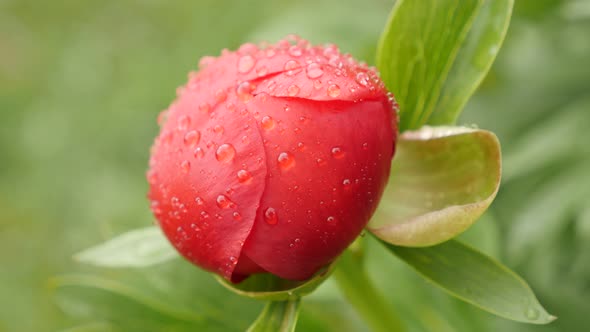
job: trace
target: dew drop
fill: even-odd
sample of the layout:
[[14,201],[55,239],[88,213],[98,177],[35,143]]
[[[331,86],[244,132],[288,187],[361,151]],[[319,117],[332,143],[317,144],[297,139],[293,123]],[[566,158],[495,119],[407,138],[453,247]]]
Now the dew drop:
[[269,116],[264,116],[261,120],[261,124],[263,129],[268,130],[272,130],[275,126],[275,122],[273,118]]
[[328,216],[330,217],[327,217],[326,221],[331,224],[337,223],[336,222],[336,218],[332,216]]
[[366,87],[369,83],[369,76],[364,72],[358,72],[356,75],[356,82],[362,86]]
[[251,70],[252,70],[254,66],[256,61],[254,57],[250,55],[245,55],[241,57],[240,57],[238,61],[238,72],[243,74],[247,73]]
[[238,97],[242,102],[246,102],[250,101],[253,97],[252,92],[254,90],[254,86],[249,82],[248,81],[240,83],[237,87],[236,92]]
[[290,85],[287,90],[288,94],[288,95],[292,97],[297,95],[299,93],[300,89],[297,85],[293,84],[294,85]]
[[211,106],[207,103],[203,103],[199,105],[199,110],[204,113],[209,113],[211,110]]
[[191,120],[189,116],[185,115],[182,116],[178,118],[178,130],[181,131],[185,131],[189,127]]
[[270,207],[266,209],[264,213],[264,218],[266,222],[270,225],[274,225],[277,224],[278,220],[278,217],[274,208]]
[[303,142],[298,142],[297,145],[297,149],[301,151],[305,150],[305,146]]
[[203,56],[199,61],[198,66],[200,69],[204,69],[215,61],[215,58],[211,56]]
[[231,207],[235,205],[228,197],[222,194],[216,198],[216,203],[219,208],[226,209]]
[[531,307],[527,309],[525,313],[526,318],[530,320],[536,320],[538,319],[540,315],[539,310]]
[[275,56],[276,54],[276,53],[275,49],[271,48],[267,48],[269,49],[266,49],[265,53],[268,58],[271,58]]
[[341,91],[339,86],[335,84],[331,84],[327,89],[327,93],[329,97],[335,98],[339,96]]
[[306,73],[308,78],[312,79],[316,79],[322,76],[323,75],[323,71],[320,64],[319,64],[315,62],[311,62],[306,68]]
[[278,157],[277,159],[279,167],[284,171],[288,170],[294,166],[295,166],[295,160],[293,156],[288,152],[281,152]]
[[291,56],[298,57],[302,55],[302,49],[296,45],[294,45],[290,47],[288,51]]
[[215,98],[218,104],[226,100],[227,98],[227,92],[223,89],[218,89],[215,94]]
[[213,129],[213,131],[217,134],[223,134],[224,130],[224,127],[220,125],[215,125]]
[[234,157],[236,152],[234,147],[230,144],[226,143],[221,145],[220,145],[216,151],[216,159],[221,162],[230,162],[232,161]]
[[182,172],[186,174],[187,173],[190,171],[190,167],[191,167],[190,161],[186,160],[183,160],[180,165]]
[[292,76],[298,73],[302,70],[299,63],[295,60],[290,60],[286,62],[285,61],[284,69],[286,72],[285,74],[288,76]]
[[194,154],[193,152],[195,158],[200,159],[204,157],[204,151],[199,147],[198,147],[194,150]]
[[191,130],[186,133],[184,137],[184,143],[187,147],[191,148],[198,144],[200,139],[200,132],[195,130]]
[[364,143],[363,142],[362,147],[363,150],[367,150],[368,148],[368,143]]
[[237,172],[237,177],[240,183],[244,183],[249,182],[252,178],[251,174],[246,170],[242,169]]
[[327,164],[327,163],[324,159],[320,158],[319,158],[317,159],[316,160],[316,164],[319,166],[323,166]]
[[159,126],[163,126],[166,123],[168,115],[168,111],[167,110],[163,110],[165,111],[160,112],[157,118],[157,123]]
[[153,170],[150,169],[146,174],[146,177],[148,181],[148,183],[153,184],[157,181],[157,172]]
[[338,159],[343,158],[345,154],[341,147],[334,147],[331,149],[331,153],[334,158]]
[[200,197],[196,197],[195,200],[196,204],[200,206],[204,204],[204,202],[202,198]]
[[261,66],[256,69],[256,73],[258,77],[261,77],[267,74],[268,72],[268,70],[266,66]]
[[201,219],[205,219],[209,218],[209,214],[205,211],[201,211],[200,215]]
[[319,80],[314,80],[313,85],[316,90],[317,90],[321,89],[322,85],[322,81],[318,79]]
[[349,189],[351,187],[351,183],[350,179],[344,179],[342,183],[342,184],[345,189]]
[[243,218],[242,217],[239,212],[233,212],[232,216],[235,221],[239,221]]

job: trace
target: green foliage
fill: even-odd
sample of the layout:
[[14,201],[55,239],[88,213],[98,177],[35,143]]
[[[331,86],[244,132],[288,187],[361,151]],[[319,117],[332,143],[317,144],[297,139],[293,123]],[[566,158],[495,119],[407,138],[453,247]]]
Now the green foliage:
[[554,320],[538,302],[529,286],[519,277],[506,267],[475,250],[455,240],[451,240],[438,245],[424,248],[412,248],[400,247],[385,243],[384,244],[391,252],[409,264],[426,278],[452,295],[485,310],[505,318],[522,322],[538,324],[545,324]]
[[[153,222],[144,197],[147,187],[144,177],[150,144],[157,131],[155,117],[174,98],[174,91],[203,54],[217,54],[222,47],[234,48],[245,40],[276,38],[295,31],[315,42],[334,42],[370,63],[374,56],[374,47],[391,6],[389,1],[204,1],[182,2],[60,1],[4,0],[0,6],[0,160],[0,262],[0,331],[150,331],[135,318],[144,317],[157,326],[179,331],[244,331],[263,308],[259,302],[232,295],[210,276],[179,259],[148,268],[115,270],[90,268],[70,260],[74,253],[134,228],[144,227]],[[505,181],[489,213],[462,236],[472,244],[505,262],[527,280],[549,310],[560,318],[542,331],[583,331],[588,326],[590,265],[590,232],[584,190],[590,187],[590,179],[584,171],[590,160],[584,124],[590,123],[587,101],[590,82],[588,1],[582,0],[516,0],[515,15],[497,61],[459,119],[459,123],[476,124],[497,133],[505,153]],[[391,296],[386,299],[399,310],[410,331],[539,331],[538,327],[500,320],[460,302],[424,282],[403,264],[393,259],[370,239],[366,262],[372,279]],[[298,327],[304,331],[362,331],[366,328],[329,279],[303,302]],[[202,322],[171,319],[169,315],[106,287],[114,282],[168,307],[188,308]],[[53,276],[71,272],[99,283],[57,284]],[[572,190],[553,193],[563,182]]]

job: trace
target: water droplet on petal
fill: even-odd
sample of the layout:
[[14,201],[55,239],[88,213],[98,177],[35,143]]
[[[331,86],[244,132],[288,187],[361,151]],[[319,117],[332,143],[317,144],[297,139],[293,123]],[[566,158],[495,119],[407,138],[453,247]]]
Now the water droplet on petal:
[[344,157],[345,154],[341,147],[334,147],[331,149],[331,153],[334,158],[339,159],[343,157]]
[[200,159],[204,157],[204,151],[199,147],[197,147],[194,151],[193,153],[195,158],[196,158]]
[[223,89],[218,89],[215,94],[215,98],[218,103],[220,103],[226,100],[227,98],[227,92]]
[[199,69],[203,69],[205,68],[215,61],[215,58],[211,56],[202,56],[204,57],[200,58],[198,65]]
[[200,213],[201,219],[205,219],[209,218],[209,214],[205,211],[203,211]]
[[337,223],[336,222],[336,218],[332,216],[328,216],[330,217],[327,217],[326,221],[331,224]]
[[298,150],[302,151],[305,150],[305,146],[303,142],[298,142],[297,145]]
[[189,172],[190,170],[191,165],[189,161],[187,160],[185,160],[181,162],[181,169],[185,174]]
[[178,118],[178,130],[181,131],[185,131],[189,127],[191,120],[189,116],[185,115],[184,115]]
[[251,180],[252,178],[251,174],[246,170],[242,169],[237,172],[237,177],[240,183],[245,183]]
[[320,64],[319,64],[315,62],[311,62],[306,68],[306,73],[308,78],[312,79],[316,79],[322,76],[323,75],[323,71]]
[[327,162],[321,158],[317,158],[319,159],[316,159],[316,162],[318,166],[323,166],[327,164]]
[[367,150],[368,148],[368,143],[363,143],[362,146],[363,150]]
[[296,45],[294,45],[290,47],[288,51],[291,56],[298,57],[302,55],[302,49]]
[[316,90],[317,90],[321,89],[322,85],[322,81],[320,80],[314,80],[313,85]]
[[252,70],[254,66],[256,61],[254,57],[250,55],[247,55],[240,57],[238,61],[238,72],[243,74],[247,73],[251,70]]
[[266,209],[264,213],[264,218],[266,222],[270,225],[274,225],[277,224],[278,220],[278,217],[274,208],[270,207]]
[[362,86],[367,87],[370,81],[370,80],[368,75],[364,72],[358,72],[356,75],[356,82]]
[[204,203],[203,199],[200,197],[196,197],[195,200],[196,204],[199,205],[203,205]]
[[211,109],[211,107],[208,103],[204,103],[199,105],[199,109],[200,111],[205,113],[209,113]]
[[273,118],[269,116],[264,116],[261,120],[262,128],[266,130],[270,130],[274,128],[275,126],[275,122]]
[[236,92],[238,97],[242,102],[246,102],[250,101],[253,97],[252,92],[254,90],[254,86],[249,82],[248,81],[240,83],[237,87]]
[[288,170],[294,166],[295,166],[295,158],[288,152],[281,152],[278,157],[277,159],[279,167],[284,171]]
[[339,86],[335,84],[331,84],[327,89],[327,93],[329,97],[335,98],[339,96],[341,91]]
[[216,200],[216,203],[219,208],[226,209],[231,207],[235,205],[228,197],[222,194],[223,195],[219,195]]
[[232,216],[234,220],[239,221],[242,219],[242,218],[239,212],[233,212]]
[[195,130],[191,130],[186,133],[184,137],[184,143],[187,147],[191,148],[198,144],[200,139],[200,132]]
[[342,183],[342,184],[345,189],[349,189],[351,185],[351,183],[350,179],[344,179]]
[[299,63],[295,60],[290,60],[286,62],[285,61],[284,69],[286,72],[285,74],[288,76],[292,76],[298,73],[302,70]]
[[289,96],[295,96],[299,93],[300,89],[298,86],[293,84],[294,85],[290,85],[287,90]]
[[213,131],[217,134],[223,134],[224,130],[223,126],[219,125],[215,125],[213,129]]
[[234,147],[230,144],[225,143],[225,144],[220,145],[216,151],[216,159],[221,162],[230,162],[232,161],[234,157],[236,152]]

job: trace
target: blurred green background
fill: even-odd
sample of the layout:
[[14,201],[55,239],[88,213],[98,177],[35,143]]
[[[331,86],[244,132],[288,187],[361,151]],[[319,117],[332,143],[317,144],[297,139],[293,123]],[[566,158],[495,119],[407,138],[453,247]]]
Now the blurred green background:
[[[199,56],[217,54],[224,47],[235,48],[245,41],[275,40],[294,32],[317,43],[332,42],[359,58],[373,63],[376,42],[393,2],[382,0],[357,1],[215,0],[183,1],[150,0],[106,1],[0,0],[0,331],[242,331],[255,318],[262,304],[237,297],[216,284],[212,277],[179,259],[148,269],[99,270],[75,263],[71,254],[128,230],[153,223],[145,197],[147,188],[144,176],[150,146],[157,132],[156,116],[175,97],[175,88],[185,82],[187,71],[196,68]],[[506,42],[491,72],[465,110],[460,122],[495,131],[502,142],[505,162],[503,185],[489,213],[462,237],[509,265],[527,280],[549,311],[560,319],[549,326],[530,326],[501,320],[451,298],[420,279],[411,270],[370,242],[368,267],[372,276],[414,331],[586,331],[590,323],[590,39],[590,0],[516,0],[515,12]],[[341,296],[333,283],[329,281],[304,302],[298,331],[363,331],[367,329]]]

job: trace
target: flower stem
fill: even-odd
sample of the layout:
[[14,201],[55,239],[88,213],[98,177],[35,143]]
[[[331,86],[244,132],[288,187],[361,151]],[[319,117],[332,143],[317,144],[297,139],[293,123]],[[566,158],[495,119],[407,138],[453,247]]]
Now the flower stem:
[[268,301],[260,315],[247,331],[250,332],[294,332],[297,321],[301,301],[299,297],[295,297],[284,301]]
[[341,256],[333,275],[339,287],[348,300],[373,331],[378,332],[401,332],[405,331],[403,324],[392,307],[382,296],[372,283],[363,266],[360,255],[348,249]]

